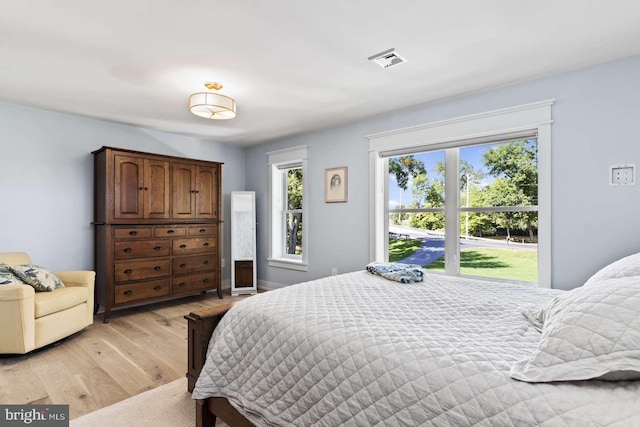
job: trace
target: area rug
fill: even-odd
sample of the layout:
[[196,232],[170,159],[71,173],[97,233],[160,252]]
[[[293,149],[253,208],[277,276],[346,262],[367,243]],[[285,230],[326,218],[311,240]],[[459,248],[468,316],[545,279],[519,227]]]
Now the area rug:
[[195,402],[187,391],[187,378],[182,378],[101,409],[69,421],[71,427],[122,427],[126,426],[147,427],[190,427],[195,425]]

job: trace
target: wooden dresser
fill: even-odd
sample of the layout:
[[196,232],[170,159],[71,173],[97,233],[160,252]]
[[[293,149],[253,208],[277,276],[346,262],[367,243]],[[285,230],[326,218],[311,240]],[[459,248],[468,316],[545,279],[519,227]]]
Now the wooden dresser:
[[219,213],[221,202],[221,163],[152,154],[109,147],[104,147],[94,152],[95,228],[96,311],[101,304],[104,308],[104,323],[108,322],[112,307],[129,306],[155,300],[187,295],[215,289],[221,299],[220,259],[221,223]]

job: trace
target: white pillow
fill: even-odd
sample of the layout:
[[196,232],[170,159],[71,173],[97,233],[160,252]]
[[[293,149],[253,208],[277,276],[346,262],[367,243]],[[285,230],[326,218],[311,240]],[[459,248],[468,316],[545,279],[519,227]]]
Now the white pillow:
[[[585,282],[583,286],[588,286],[599,281],[609,279],[636,276],[640,276],[640,252],[623,258],[607,265],[593,275]],[[523,314],[540,333],[547,314],[548,306],[535,309],[529,308],[524,310]]]
[[634,276],[640,276],[640,253],[637,253],[623,258],[604,267],[589,278],[585,284],[586,285],[590,285],[598,281],[615,278]]
[[530,382],[544,382],[598,379],[609,380],[628,380],[640,378],[640,276],[632,276],[597,281],[586,287],[581,287],[567,292],[557,297],[543,309],[544,315],[544,322],[541,339],[537,349],[527,358],[519,361],[512,366],[510,376],[515,379]]

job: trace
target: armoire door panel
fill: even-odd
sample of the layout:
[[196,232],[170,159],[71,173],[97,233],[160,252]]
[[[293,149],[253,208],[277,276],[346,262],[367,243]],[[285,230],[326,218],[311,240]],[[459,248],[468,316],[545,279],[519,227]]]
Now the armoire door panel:
[[173,201],[172,214],[172,218],[179,219],[188,219],[196,217],[195,211],[196,189],[196,165],[183,164],[174,162],[172,168],[172,197]]
[[144,165],[144,218],[170,218],[170,176],[169,162],[165,161],[151,160],[145,160]]
[[143,176],[144,163],[143,159],[135,157],[121,156],[115,156],[114,161],[115,174],[114,175],[115,182],[114,191],[114,218],[123,219],[143,218],[143,210],[144,174]]
[[197,217],[202,218],[213,219],[217,218],[217,212],[216,208],[217,204],[217,172],[216,168],[198,166],[198,176],[196,197],[197,203]]

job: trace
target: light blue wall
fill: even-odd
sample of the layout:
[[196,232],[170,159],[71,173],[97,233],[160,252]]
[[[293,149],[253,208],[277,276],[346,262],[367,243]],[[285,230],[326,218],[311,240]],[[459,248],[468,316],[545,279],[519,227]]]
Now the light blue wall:
[[[344,272],[362,269],[368,261],[369,229],[368,144],[364,135],[553,98],[552,153],[552,283],[555,288],[568,289],[581,285],[590,275],[606,264],[625,255],[640,251],[640,186],[611,187],[608,180],[609,165],[632,162],[640,167],[640,133],[637,125],[640,115],[640,56],[438,103],[424,105],[334,128],[273,142],[248,149],[246,156],[246,187],[257,192],[258,222],[258,278],[268,286],[294,283],[329,275],[332,267]],[[268,245],[267,152],[297,145],[309,145],[308,181],[309,213],[309,271],[305,273],[267,267]],[[324,204],[323,172],[326,167],[349,166],[349,201],[342,204]]]
[[[229,218],[229,193],[234,190],[256,190],[258,222],[258,276],[265,284],[289,284],[328,275],[334,266],[341,273],[361,269],[368,262],[369,226],[368,146],[364,135],[552,98],[556,99],[553,109],[552,144],[552,278],[554,287],[568,289],[579,285],[595,271],[615,259],[640,250],[640,230],[637,219],[640,213],[640,187],[610,187],[608,181],[609,165],[623,163],[640,163],[640,139],[636,124],[640,115],[640,56],[443,102],[423,105],[335,128],[264,144],[246,150],[209,141],[9,104],[0,103],[0,192],[4,205],[0,212],[0,251],[26,250],[36,262],[53,269],[92,268],[93,167],[90,152],[104,145],[223,162],[224,217]],[[268,249],[267,152],[297,145],[309,145],[308,187],[310,232],[309,271],[305,273],[267,267],[266,260]],[[344,165],[349,167],[349,199],[347,203],[324,204],[323,169]],[[223,254],[228,259],[229,234],[227,226],[224,231]],[[228,266],[222,277],[229,279]]]
[[[53,270],[76,269],[93,269],[93,157],[90,153],[104,145],[161,154],[223,162],[223,216],[229,217],[230,191],[245,189],[244,149],[195,138],[141,129],[135,127],[4,103],[0,103],[0,195],[4,205],[0,210],[0,252],[13,251],[28,251],[34,262]],[[230,232],[226,228],[223,233],[223,249],[229,248]],[[223,279],[229,279],[230,271],[228,267],[223,271]]]

